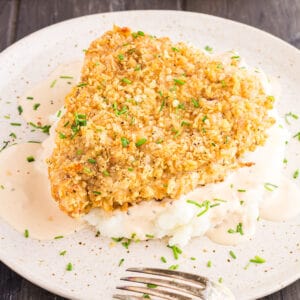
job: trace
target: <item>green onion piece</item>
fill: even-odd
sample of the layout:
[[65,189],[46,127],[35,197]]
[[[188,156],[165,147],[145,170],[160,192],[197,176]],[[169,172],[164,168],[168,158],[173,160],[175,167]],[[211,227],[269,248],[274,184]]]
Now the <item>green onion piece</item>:
[[43,133],[45,133],[49,135],[49,131],[51,127],[51,125],[45,125],[43,126],[37,125],[31,122],[28,123],[28,124],[33,127],[37,129],[41,129]]
[[20,116],[23,112],[23,110],[22,106],[19,105],[17,108],[19,113]]
[[122,237],[116,238],[112,237],[111,239],[116,242],[120,242],[125,238]]
[[61,110],[59,110],[57,114],[58,119],[61,115]]
[[136,33],[140,36],[145,36],[145,35],[143,31],[139,31]]
[[96,164],[96,160],[92,158],[89,158],[87,161],[92,164]]
[[60,132],[59,133],[59,138],[61,139],[65,139],[66,137],[66,135],[64,133]]
[[65,237],[61,235],[62,236],[55,236],[54,239],[61,239]]
[[190,260],[195,261],[197,259],[194,257],[190,257]]
[[173,80],[175,84],[180,85],[184,85],[186,82],[183,80],[174,78]]
[[243,235],[244,234],[243,230],[243,226],[242,223],[238,223],[237,227],[236,228],[236,232],[239,233],[241,234],[239,235]]
[[151,299],[149,294],[143,294],[143,298],[147,299]]
[[183,121],[181,122],[181,126],[190,126],[191,124],[189,122]]
[[278,188],[278,186],[271,183],[265,183],[264,186],[265,189],[269,191],[274,191],[274,189]]
[[173,255],[176,260],[179,258],[179,254],[182,254],[182,250],[178,247],[175,245],[172,246],[168,245],[166,246],[171,249],[172,249]]
[[27,96],[26,99],[29,100],[33,100],[35,98],[31,96]]
[[299,118],[298,115],[295,114],[291,112],[290,112],[286,114],[285,115],[285,121],[289,126],[290,124],[289,119],[290,117],[296,120]]
[[126,248],[127,249],[128,249],[130,244],[131,244],[131,240],[129,239],[125,240],[127,241],[122,242],[122,246]]
[[110,174],[108,170],[105,170],[101,173],[106,177],[110,176]]
[[131,166],[130,168],[129,166],[128,171],[132,172],[134,170]]
[[163,99],[163,100],[160,107],[159,112],[161,112],[165,106],[165,99]]
[[64,256],[67,252],[68,251],[64,250],[59,253],[60,256]]
[[223,278],[221,277],[219,277],[218,281],[219,283],[223,283]]
[[177,265],[172,265],[167,269],[172,270],[177,270],[179,267],[178,263]]
[[262,264],[266,262],[266,260],[258,256],[253,257],[255,258],[249,260],[249,262],[258,264]]
[[132,32],[132,34],[133,38],[137,38],[138,36],[138,34],[134,32]]
[[285,158],[284,157],[283,163],[286,164],[288,163],[288,160]]
[[175,52],[179,52],[179,49],[175,47],[170,48]]
[[157,288],[157,285],[156,284],[152,284],[148,283],[147,286],[149,288]]
[[207,115],[205,115],[202,119],[203,124],[207,119]]
[[206,44],[205,48],[204,48],[207,52],[212,53],[213,49],[213,48],[207,45]]
[[11,126],[21,126],[23,124],[19,123],[10,123]]
[[232,56],[231,59],[240,59],[240,56],[234,55],[236,56]]
[[296,179],[298,178],[299,174],[299,169],[297,169],[293,174],[293,178]]
[[128,84],[132,84],[132,81],[127,78],[126,79],[125,77],[121,79],[122,82]]
[[83,152],[84,151],[80,149],[79,148],[76,152],[77,155],[81,155]]
[[139,64],[137,64],[134,70],[134,71],[138,71],[141,70],[141,65]]
[[156,143],[157,144],[161,144],[163,141],[163,139],[159,139],[161,140],[157,140]]
[[127,138],[123,137],[121,137],[121,141],[122,145],[124,148],[129,146],[130,142]]
[[231,250],[229,252],[230,256],[234,259],[236,259],[236,257],[235,253]]
[[25,229],[24,233],[24,237],[27,238],[29,237],[29,233],[28,229]]
[[124,55],[123,54],[119,54],[118,57],[119,60],[122,61],[124,60]]
[[150,239],[154,238],[154,235],[148,234],[144,235],[148,238],[152,238]]
[[33,106],[33,110],[37,110],[40,105],[40,103],[35,103]]
[[78,87],[82,87],[87,86],[87,83],[80,83],[76,86]]
[[16,134],[12,132],[12,134],[11,132],[9,136],[15,139],[17,138]]
[[120,260],[118,266],[120,267],[123,263],[124,262],[124,258],[123,258],[121,259]]
[[34,162],[35,160],[36,159],[32,156],[28,156],[27,159],[28,162]]
[[73,269],[73,265],[70,263],[68,263],[66,267],[67,272],[68,271],[72,271]]
[[141,146],[147,142],[147,139],[146,138],[142,138],[140,139],[135,143],[136,147],[140,147]]
[[165,257],[161,257],[160,259],[163,263],[167,263],[167,261]]
[[86,167],[83,168],[84,173],[89,174],[93,173],[92,172],[92,170],[90,168]]
[[62,79],[72,79],[75,77],[71,76],[63,75],[59,77]]
[[247,191],[244,189],[238,189],[237,191],[243,193]]
[[101,192],[97,191],[92,191],[93,194],[97,195],[101,195]]
[[209,267],[209,269],[212,265],[212,262],[209,260],[207,263],[207,267]]
[[55,85],[57,81],[58,80],[53,80],[50,86],[50,88],[53,88]]
[[196,99],[192,98],[191,100],[195,108],[199,108],[200,107],[199,103]]
[[293,138],[297,138],[299,142],[300,140],[300,132],[296,133],[293,137]]

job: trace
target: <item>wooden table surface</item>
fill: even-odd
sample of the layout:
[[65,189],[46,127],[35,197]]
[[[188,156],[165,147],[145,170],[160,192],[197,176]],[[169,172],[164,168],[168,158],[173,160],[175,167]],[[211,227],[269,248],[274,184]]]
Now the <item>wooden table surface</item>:
[[[161,9],[186,10],[210,14],[239,21],[259,28],[269,32],[279,37],[298,48],[300,48],[300,0],[0,0],[0,51],[1,51],[19,39],[39,29],[49,25],[63,20],[88,14],[98,13],[111,11],[145,9]],[[0,299],[11,300],[20,299],[24,300],[31,299],[64,299],[48,292],[34,285],[21,277],[0,262]],[[282,299],[289,300],[295,300],[300,299],[300,279],[298,281],[284,289],[267,297],[263,298],[265,300],[278,300]]]

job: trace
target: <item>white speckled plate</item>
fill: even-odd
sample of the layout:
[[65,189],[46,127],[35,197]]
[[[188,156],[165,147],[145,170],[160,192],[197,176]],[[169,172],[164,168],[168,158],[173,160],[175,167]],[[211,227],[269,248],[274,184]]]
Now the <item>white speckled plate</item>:
[[[95,237],[95,232],[88,229],[60,240],[42,241],[27,239],[0,219],[0,259],[17,272],[31,281],[53,292],[70,298],[87,299],[110,299],[119,278],[125,275],[126,267],[141,266],[166,267],[160,260],[160,256],[165,256],[170,264],[178,263],[181,270],[195,272],[216,280],[222,276],[224,281],[233,291],[238,299],[251,299],[271,293],[298,279],[300,275],[300,220],[297,218],[288,222],[276,223],[260,221],[255,239],[237,247],[220,246],[212,243],[206,238],[194,239],[184,250],[184,254],[176,263],[163,241],[157,241],[131,244],[129,251],[119,245],[110,248],[108,239]],[[124,25],[160,36],[169,36],[174,40],[188,41],[201,48],[207,45],[213,46],[215,52],[237,49],[250,65],[261,67],[270,75],[278,78],[283,90],[279,105],[281,116],[290,111],[300,114],[299,88],[300,76],[300,54],[298,50],[271,35],[248,26],[227,20],[197,13],[168,11],[129,11],[87,16],[60,23],[41,30],[21,40],[0,54],[0,142],[7,140],[11,129],[3,115],[10,114],[13,120],[22,121],[17,114],[17,98],[28,88],[47,76],[50,71],[60,64],[83,58],[82,49],[87,48],[92,40],[111,28],[113,24]],[[287,155],[291,169],[286,169],[287,176],[291,176],[293,169],[300,167],[300,143],[294,138],[289,146]],[[19,142],[37,138],[38,133],[33,133],[24,126],[15,129]],[[251,265],[248,270],[244,270],[247,261],[255,255],[260,255],[266,259],[266,263],[261,265]],[[300,120],[294,122],[290,127],[292,133],[299,131]],[[71,272],[65,272],[65,265],[71,261],[75,269]],[[236,253],[237,259],[233,261],[227,252],[232,249]],[[59,256],[60,250],[68,250],[67,255]],[[206,264],[208,260],[212,260],[212,267],[207,269]],[[125,258],[124,264],[118,268],[120,258]],[[191,256],[197,257],[197,261],[190,261]]]

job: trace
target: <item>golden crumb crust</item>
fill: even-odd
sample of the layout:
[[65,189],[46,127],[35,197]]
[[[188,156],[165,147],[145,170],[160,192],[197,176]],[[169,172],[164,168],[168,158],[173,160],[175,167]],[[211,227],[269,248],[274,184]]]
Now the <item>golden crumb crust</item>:
[[267,137],[266,131],[275,121],[267,115],[273,104],[273,97],[266,95],[259,79],[254,73],[239,66],[239,57],[233,55],[227,63],[183,43],[173,44],[169,38],[157,38],[139,31],[133,32],[127,28],[116,27],[91,43],[86,53],[80,82],[65,98],[65,112],[58,124],[56,130],[55,148],[48,162],[52,194],[62,210],[74,217],[88,212],[91,208],[98,207],[110,212],[118,208],[125,209],[129,206],[140,202],[155,199],[159,200],[168,197],[174,199],[200,185],[222,181],[228,172],[243,165],[240,160],[243,153],[254,150],[259,145],[263,145]]

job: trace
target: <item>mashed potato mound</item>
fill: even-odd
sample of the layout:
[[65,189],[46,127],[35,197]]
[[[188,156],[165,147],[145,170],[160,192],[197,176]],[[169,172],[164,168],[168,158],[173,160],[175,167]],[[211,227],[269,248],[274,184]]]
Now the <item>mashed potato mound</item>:
[[183,43],[173,44],[169,38],[157,38],[140,31],[134,32],[127,28],[116,27],[93,42],[86,52],[81,81],[65,98],[65,113],[57,125],[56,132],[55,148],[48,162],[52,193],[62,210],[74,217],[88,212],[95,207],[110,211],[120,208],[126,210],[129,206],[144,201],[168,198],[175,199],[201,185],[222,181],[229,171],[248,164],[241,162],[241,155],[248,151],[254,151],[258,145],[263,145],[266,139],[266,131],[275,121],[267,115],[273,104],[273,97],[266,95],[259,79],[254,73],[239,66],[239,57],[233,56],[226,65],[216,58]]

